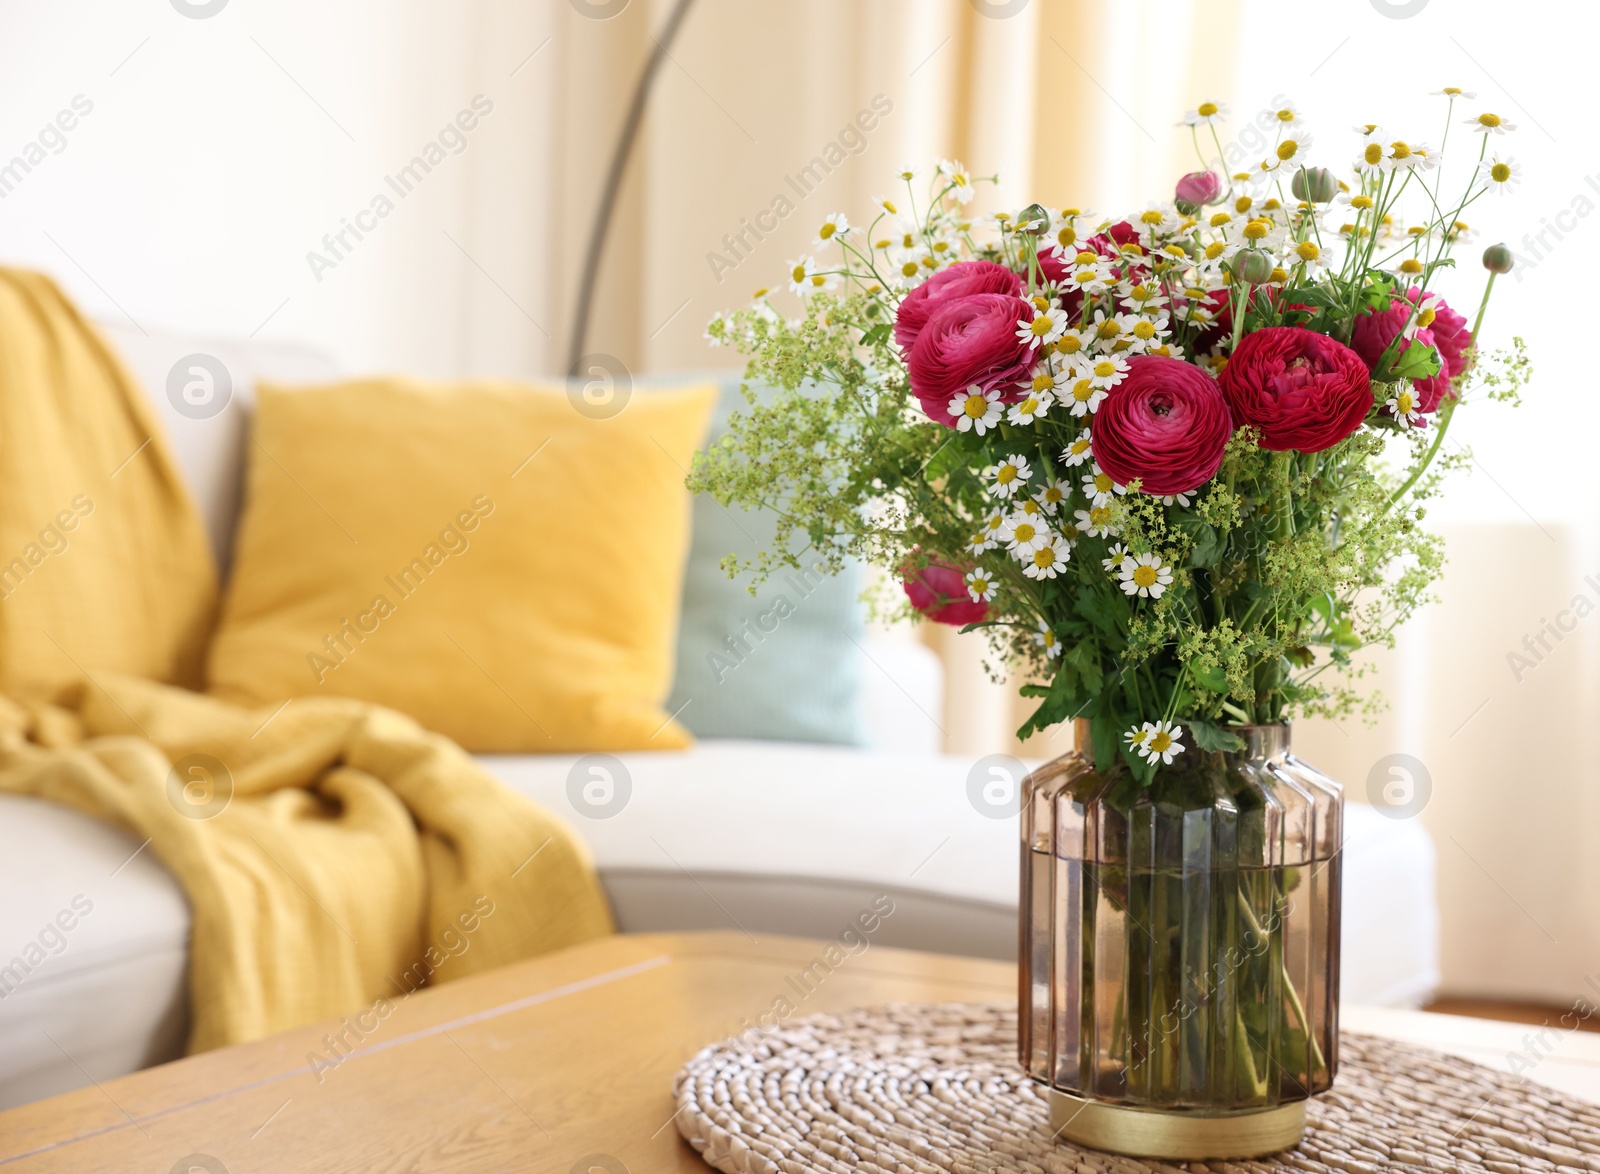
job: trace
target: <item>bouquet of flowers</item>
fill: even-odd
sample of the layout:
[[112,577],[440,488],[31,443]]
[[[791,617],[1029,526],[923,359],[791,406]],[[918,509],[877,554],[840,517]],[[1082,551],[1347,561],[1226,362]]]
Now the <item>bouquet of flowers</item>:
[[[751,355],[747,381],[768,387],[697,462],[689,483],[724,502],[771,507],[782,518],[775,547],[752,562],[759,574],[806,556],[833,566],[858,556],[892,570],[913,609],[933,621],[986,631],[1004,666],[1030,678],[1022,693],[1039,701],[1019,737],[1077,716],[1089,719],[1097,769],[1125,771],[1143,788],[1187,754],[1243,749],[1234,727],[1284,722],[1294,712],[1341,714],[1361,704],[1352,654],[1392,635],[1425,598],[1444,561],[1439,540],[1422,528],[1427,503],[1466,451],[1443,445],[1455,412],[1469,398],[1514,400],[1529,371],[1520,338],[1492,357],[1477,342],[1493,279],[1513,264],[1503,244],[1482,253],[1488,278],[1472,323],[1430,288],[1470,232],[1461,215],[1478,199],[1511,191],[1521,171],[1497,149],[1513,126],[1487,111],[1461,121],[1456,107],[1471,95],[1450,89],[1441,147],[1389,138],[1377,125],[1356,127],[1355,164],[1346,179],[1311,163],[1312,143],[1292,105],[1271,113],[1278,135],[1260,166],[1225,177],[1208,167],[1199,135],[1215,143],[1224,108],[1205,102],[1185,118],[1203,168],[1179,180],[1173,197],[1117,218],[1040,205],[980,218],[967,211],[980,181],[957,162],[939,162],[924,189],[914,169],[899,172],[904,192],[879,200],[865,228],[832,214],[788,275],[804,313],[786,319],[762,290],[751,307],[713,318],[707,337]],[[1472,162],[1458,195],[1442,192],[1441,150],[1454,136]]]

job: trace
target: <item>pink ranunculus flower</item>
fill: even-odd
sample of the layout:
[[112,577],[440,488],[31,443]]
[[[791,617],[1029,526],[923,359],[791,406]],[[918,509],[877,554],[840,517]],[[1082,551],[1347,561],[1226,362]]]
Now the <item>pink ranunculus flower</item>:
[[1210,204],[1217,199],[1222,190],[1222,179],[1214,172],[1208,170],[1185,174],[1176,185],[1175,198],[1177,203],[1187,205],[1193,209]]
[[913,607],[928,619],[938,623],[959,626],[982,621],[988,615],[988,603],[972,600],[965,581],[965,573],[960,567],[936,559],[923,568],[907,567],[903,573],[903,588]]
[[[1450,391],[1450,380],[1466,369],[1465,351],[1473,342],[1464,317],[1439,298],[1434,307],[1431,323],[1415,332],[1412,340],[1403,340],[1391,358],[1396,358],[1413,344],[1432,345],[1440,356],[1441,370],[1432,377],[1412,379],[1417,396],[1417,410],[1425,415],[1436,411]],[[1395,298],[1386,309],[1366,312],[1356,318],[1350,345],[1372,372],[1392,341],[1400,334],[1412,315],[1412,308],[1426,296],[1418,287],[1411,287],[1404,295],[1410,305]]]
[[956,421],[948,409],[951,401],[975,385],[983,390],[1000,389],[1003,403],[1019,399],[1031,381],[1034,355],[1027,341],[1018,337],[1018,324],[1033,319],[1033,306],[1020,296],[986,293],[970,295],[943,305],[931,315],[913,345],[907,365],[912,390],[930,419],[954,428]]
[[958,262],[936,273],[910,291],[898,307],[893,337],[904,355],[909,355],[917,336],[935,311],[952,301],[975,294],[991,293],[1021,296],[1024,287],[1018,275],[1001,265],[985,260]]
[[1194,365],[1166,357],[1146,355],[1129,358],[1127,375],[1108,394],[1093,418],[1092,455],[1103,471],[1123,485],[1138,479],[1142,492],[1158,496],[1189,492],[1212,478],[1220,466],[1233,426],[1229,405],[1214,379]]
[[[1333,446],[1359,428],[1374,403],[1369,369],[1350,347],[1324,335],[1299,327],[1266,327],[1246,334],[1229,359],[1218,381],[1238,423],[1253,425],[1259,430],[1261,447],[1271,451],[1318,452]],[[1094,436],[1098,444],[1101,425],[1097,417]]]

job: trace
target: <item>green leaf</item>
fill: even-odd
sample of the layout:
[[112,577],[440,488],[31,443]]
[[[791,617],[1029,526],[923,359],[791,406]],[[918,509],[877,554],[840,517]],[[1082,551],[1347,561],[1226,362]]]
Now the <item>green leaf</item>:
[[1204,688],[1215,693],[1224,694],[1228,692],[1226,674],[1222,668],[1214,665],[1203,668],[1191,663],[1188,667],[1190,674],[1196,682]]
[[1186,729],[1197,748],[1213,752],[1242,751],[1247,747],[1244,739],[1237,734],[1208,721],[1197,719],[1192,719],[1186,723]]
[[1437,374],[1440,369],[1440,360],[1436,348],[1431,345],[1423,345],[1413,341],[1390,363],[1390,370],[1395,378],[1427,378]]
[[1116,638],[1121,636],[1121,627],[1118,617],[1104,596],[1094,590],[1092,586],[1085,584],[1079,588],[1077,609],[1079,614],[1090,620],[1099,630],[1108,636]]

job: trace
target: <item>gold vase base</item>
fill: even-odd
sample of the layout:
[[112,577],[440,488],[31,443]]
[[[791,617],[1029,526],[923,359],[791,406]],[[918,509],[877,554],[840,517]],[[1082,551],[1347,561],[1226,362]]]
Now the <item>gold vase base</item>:
[[1305,1101],[1298,1101],[1267,1109],[1237,1112],[1224,1115],[1204,1115],[1200,1112],[1150,1109],[1087,1100],[1049,1088],[1051,1126],[1056,1136],[1078,1145],[1128,1156],[1172,1160],[1240,1159],[1258,1157],[1292,1148],[1301,1140],[1305,1126]]

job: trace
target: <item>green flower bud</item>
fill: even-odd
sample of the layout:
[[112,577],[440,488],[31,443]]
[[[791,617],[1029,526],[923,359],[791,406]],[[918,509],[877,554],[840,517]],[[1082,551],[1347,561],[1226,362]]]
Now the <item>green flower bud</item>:
[[1018,231],[1028,233],[1035,236],[1040,236],[1047,232],[1050,226],[1050,219],[1048,214],[1042,206],[1036,203],[1023,209],[1017,216]]
[[1232,264],[1233,272],[1238,279],[1253,285],[1266,283],[1271,279],[1276,265],[1271,256],[1265,252],[1257,249],[1248,249],[1240,252],[1234,256]]
[[1514,265],[1514,255],[1507,245],[1502,242],[1486,247],[1482,257],[1482,262],[1485,268],[1495,274],[1505,274],[1510,272]]
[[1327,203],[1332,201],[1339,192],[1339,181],[1331,171],[1325,168],[1308,168],[1297,171],[1293,176],[1291,182],[1291,191],[1297,199],[1314,203]]

